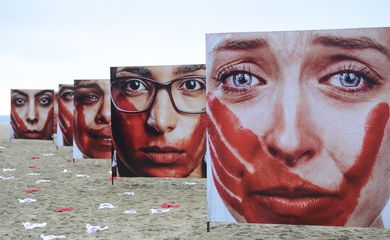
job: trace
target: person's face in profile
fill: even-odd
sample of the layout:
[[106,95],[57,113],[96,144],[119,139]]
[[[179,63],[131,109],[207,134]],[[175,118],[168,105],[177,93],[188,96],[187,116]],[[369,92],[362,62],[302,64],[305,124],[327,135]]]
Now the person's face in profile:
[[75,97],[74,102],[75,110],[74,115],[75,123],[74,121],[75,134],[74,138],[79,149],[87,158],[102,158],[106,159],[111,157],[111,119],[109,81],[103,80],[76,80],[74,85]]
[[379,29],[291,32],[224,34],[207,35],[208,61],[207,70],[210,149],[213,165],[213,178],[217,191],[236,220],[242,222],[361,226],[383,226],[380,214],[389,198],[390,188],[390,129],[388,125],[390,96],[390,28]]
[[74,94],[74,90],[73,85],[60,85],[59,92],[58,102],[59,114],[59,123],[60,129],[63,135],[64,145],[67,146],[72,146],[73,144],[73,126]]
[[[115,79],[112,83],[111,90],[114,105],[112,109],[113,119],[113,141],[119,160],[118,166],[123,165],[125,170],[136,176],[169,177],[187,177],[195,170],[201,168],[201,164],[205,151],[205,65],[184,65],[179,66],[129,67],[118,68],[114,74]],[[170,87],[166,86],[170,83]]]
[[15,138],[34,139],[52,139],[53,123],[53,109],[54,95],[52,90],[11,90],[11,122]]

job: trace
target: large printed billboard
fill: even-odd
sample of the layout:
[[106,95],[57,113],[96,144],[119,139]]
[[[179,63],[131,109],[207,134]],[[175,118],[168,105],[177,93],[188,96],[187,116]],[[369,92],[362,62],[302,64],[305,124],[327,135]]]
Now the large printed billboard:
[[11,138],[20,139],[36,139],[49,140],[53,139],[53,125],[54,103],[54,90],[40,89],[11,89]]
[[73,159],[90,158],[111,159],[111,120],[110,97],[110,80],[74,80],[74,114]]
[[112,124],[113,146],[113,175],[124,177],[173,177],[180,178],[205,176],[205,169],[204,158],[206,146],[205,130],[206,126],[205,77],[205,64],[196,65],[148,66],[111,67]]
[[210,161],[208,165],[208,221],[284,224],[300,224],[332,226],[383,227],[383,219],[390,217],[383,210],[390,196],[390,127],[388,122],[390,98],[390,28],[276,32],[229,33],[207,34],[207,75],[208,149],[210,153]]
[[59,84],[59,90],[57,104],[58,102],[58,116],[57,139],[57,146],[73,146],[73,133],[74,127],[73,129],[74,122],[73,118],[74,106],[74,89],[73,84]]

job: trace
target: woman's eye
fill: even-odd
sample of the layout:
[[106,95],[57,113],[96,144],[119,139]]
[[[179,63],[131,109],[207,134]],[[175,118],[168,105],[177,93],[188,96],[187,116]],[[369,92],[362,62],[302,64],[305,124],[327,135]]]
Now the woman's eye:
[[39,101],[39,104],[42,105],[49,105],[51,101],[50,102],[50,98],[46,97],[42,97]]
[[72,91],[67,91],[63,93],[62,92],[61,98],[65,100],[65,101],[69,101],[73,100],[74,96],[74,92]]
[[136,92],[147,91],[147,89],[148,89],[146,84],[144,81],[137,79],[128,79],[124,84],[123,89],[125,94],[133,94]]
[[99,96],[98,96],[94,94],[85,94],[87,95],[83,95],[79,97],[78,98],[78,102],[82,103],[83,104],[87,105],[95,103],[99,101]]
[[205,83],[203,81],[195,79],[189,79],[191,80],[186,80],[181,84],[179,88],[185,90],[193,91],[197,91],[205,89]]
[[258,85],[263,85],[266,83],[264,79],[259,79],[248,72],[233,72],[225,77],[221,80],[226,87],[231,88],[246,89],[246,88]]
[[352,71],[344,71],[346,72],[341,72],[333,74],[329,78],[326,82],[326,84],[337,88],[338,89],[343,91],[354,92],[364,91],[368,90],[374,86],[377,82],[376,80],[364,75],[364,74]]
[[25,104],[26,102],[24,99],[20,98],[16,98],[14,102],[15,102],[16,105],[20,106]]

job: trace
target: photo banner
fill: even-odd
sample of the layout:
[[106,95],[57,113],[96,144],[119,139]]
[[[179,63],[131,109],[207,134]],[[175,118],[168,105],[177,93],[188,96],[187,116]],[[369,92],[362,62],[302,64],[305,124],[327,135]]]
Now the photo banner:
[[42,89],[11,89],[11,131],[11,138],[20,139],[30,139],[53,140],[53,127],[54,105],[54,90]]
[[223,222],[366,227],[390,227],[389,212],[387,205],[390,193],[390,136],[389,115],[390,93],[390,28],[368,28],[361,29],[325,30],[277,32],[217,33],[206,34],[207,100],[208,171],[208,221]]
[[57,139],[57,146],[73,146],[73,129],[74,122],[73,124],[74,101],[74,89],[73,84],[59,84],[58,103],[58,116]]
[[73,158],[76,159],[90,158],[107,159],[111,159],[111,120],[110,97],[110,80],[74,80],[74,120],[73,151]]
[[141,66],[111,67],[111,90],[112,101],[111,105],[112,121],[113,152],[112,157],[112,170],[113,176],[124,177],[159,177],[182,178],[193,177],[198,178],[205,177],[205,164],[204,160],[206,145],[205,129],[206,125],[206,98],[205,65],[200,63],[195,65]]

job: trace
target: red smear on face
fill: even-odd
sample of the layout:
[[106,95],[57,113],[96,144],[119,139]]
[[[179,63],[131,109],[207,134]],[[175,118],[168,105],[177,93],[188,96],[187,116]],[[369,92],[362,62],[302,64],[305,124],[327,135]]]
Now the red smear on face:
[[[190,136],[188,136],[181,142],[177,146],[185,152],[178,160],[168,164],[164,164],[156,162],[146,157],[141,153],[140,149],[144,147],[149,147],[151,143],[158,143],[164,147],[167,141],[163,133],[157,133],[151,130],[147,125],[147,113],[130,114],[122,113],[115,109],[112,110],[113,132],[113,143],[120,160],[134,176],[169,177],[187,177],[194,169],[200,165],[204,155],[205,149],[205,139],[206,115],[202,113]],[[126,109],[130,109],[137,110],[134,106],[126,101],[118,104],[122,106],[127,105]],[[121,102],[121,97],[117,99]]]
[[59,123],[61,131],[64,135],[64,145],[67,146],[72,146],[73,144],[73,131],[74,127],[73,118],[73,112],[69,111],[68,109],[63,102],[60,99],[59,104]]
[[389,115],[389,106],[385,103],[380,103],[373,108],[368,115],[365,126],[365,132],[362,148],[353,166],[346,172],[338,190],[333,192],[322,188],[310,182],[291,172],[289,168],[283,161],[272,156],[265,150],[256,134],[242,126],[238,118],[223,104],[214,95],[208,94],[209,111],[208,128],[210,139],[210,150],[214,168],[213,177],[216,188],[220,196],[236,218],[252,223],[301,224],[341,226],[345,225],[358,203],[361,190],[367,183],[376,159],[382,140]]
[[52,106],[46,116],[46,120],[44,125],[42,129],[39,134],[34,134],[34,137],[30,137],[27,132],[30,130],[26,125],[22,118],[19,115],[16,110],[15,106],[11,106],[11,119],[15,138],[32,139],[30,138],[37,139],[42,139],[47,140],[52,139],[51,135],[53,131],[53,117],[52,119],[54,109]]
[[[78,141],[78,146],[82,153],[89,158],[96,158],[109,159],[111,156],[111,128],[110,124],[100,124],[99,129],[92,129],[87,125],[86,120],[87,114],[92,114],[96,115],[98,113],[85,110],[84,106],[81,104],[76,104],[75,108],[78,114],[77,115],[75,137]],[[94,120],[96,117],[94,115]]]

